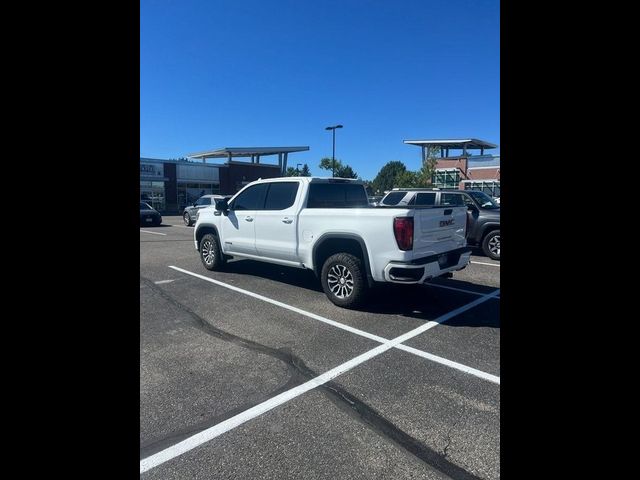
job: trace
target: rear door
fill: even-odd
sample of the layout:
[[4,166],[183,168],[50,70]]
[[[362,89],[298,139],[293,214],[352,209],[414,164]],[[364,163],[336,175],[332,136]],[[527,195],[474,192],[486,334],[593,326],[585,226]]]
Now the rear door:
[[267,191],[264,209],[257,213],[255,225],[256,248],[258,255],[268,258],[290,261],[297,261],[297,218],[296,214],[302,190],[300,182],[292,181],[282,182],[269,182]]
[[256,255],[257,253],[255,242],[255,222],[257,213],[263,209],[267,184],[259,184],[248,187],[244,190],[233,199],[229,206],[229,210],[227,215],[221,215],[221,223],[223,250],[227,253],[249,254]]
[[421,192],[416,195],[416,207],[414,215],[414,254],[418,257],[436,254],[462,247],[466,245],[465,234],[467,209],[461,195],[455,193],[439,192]]

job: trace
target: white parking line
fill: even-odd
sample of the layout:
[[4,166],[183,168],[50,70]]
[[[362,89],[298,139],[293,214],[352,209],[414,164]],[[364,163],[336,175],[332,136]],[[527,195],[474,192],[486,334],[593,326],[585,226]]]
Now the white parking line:
[[[175,270],[215,284],[281,307],[341,329],[381,343],[386,343],[390,340],[327,318],[287,304],[241,288],[174,266],[168,266]],[[499,384],[499,378],[492,375],[428,353],[414,348],[401,346],[402,350],[415,354],[430,360],[459,370]],[[488,294],[478,294],[482,296],[479,300],[484,301],[496,297],[500,292],[500,290],[495,290]],[[451,317],[446,317],[443,321]],[[431,325],[434,326],[441,322]]]
[[181,225],[169,224],[170,226],[175,227],[186,228],[193,229],[193,227],[189,227],[185,225]]
[[[457,291],[472,294],[481,296],[486,294],[485,293],[477,292],[465,289],[437,284],[429,283],[424,283],[424,285],[442,288]],[[498,299],[500,298],[499,294],[498,296],[492,297]]]
[[402,343],[447,320],[495,296],[500,291],[498,290],[473,301],[419,327],[391,340],[387,340],[382,344],[300,385],[278,395],[214,426],[200,432],[176,444],[140,461],[140,473],[143,473],[197,447],[230,430],[291,400],[312,389],[327,383],[338,376]]
[[153,283],[158,284],[163,284],[170,283],[175,281],[175,279],[170,279],[166,280],[156,281]]
[[500,264],[489,263],[483,262],[470,261],[470,263],[475,264],[485,265],[497,267],[500,267]]
[[140,230],[141,233],[147,233],[151,234],[160,235],[166,236],[167,234],[164,233],[154,232],[144,230]]

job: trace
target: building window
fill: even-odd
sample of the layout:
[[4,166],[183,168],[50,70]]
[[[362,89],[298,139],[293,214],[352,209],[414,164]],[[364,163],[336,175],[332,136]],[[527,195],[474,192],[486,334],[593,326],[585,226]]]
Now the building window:
[[166,204],[165,201],[165,189],[164,182],[150,181],[140,181],[140,201],[147,203],[160,212],[165,211]]
[[461,178],[460,169],[439,169],[434,172],[432,177],[432,181],[433,185],[437,188],[446,189],[458,189]]
[[177,188],[177,200],[179,209],[182,210],[185,206],[192,205],[203,195],[220,194],[220,187],[219,183],[178,183]]
[[500,182],[493,180],[483,181],[477,180],[479,181],[464,181],[464,190],[474,190],[481,191],[493,197],[500,197]]

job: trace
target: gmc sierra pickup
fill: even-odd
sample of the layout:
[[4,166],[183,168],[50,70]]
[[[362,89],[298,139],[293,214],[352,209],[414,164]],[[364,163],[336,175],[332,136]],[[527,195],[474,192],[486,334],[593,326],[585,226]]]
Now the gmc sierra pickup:
[[465,245],[467,207],[370,207],[364,184],[356,180],[332,178],[289,177],[260,180],[247,185],[228,201],[219,201],[215,208],[201,209],[194,230],[194,242],[204,267],[209,270],[220,270],[229,258],[244,258],[311,270],[319,277],[325,294],[336,305],[349,308],[361,304],[369,288],[377,282],[414,284],[467,267],[471,250]]

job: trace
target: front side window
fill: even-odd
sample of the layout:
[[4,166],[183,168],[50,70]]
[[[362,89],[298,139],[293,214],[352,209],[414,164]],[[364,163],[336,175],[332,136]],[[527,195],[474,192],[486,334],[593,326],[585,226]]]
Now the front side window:
[[249,187],[237,196],[232,203],[231,208],[238,211],[245,210],[262,210],[264,207],[265,196],[268,184],[260,184]]
[[299,183],[297,182],[279,182],[275,183],[270,183],[267,195],[264,210],[283,210],[293,206],[298,189]]
[[462,194],[450,193],[441,193],[441,206],[464,206],[465,204]]

